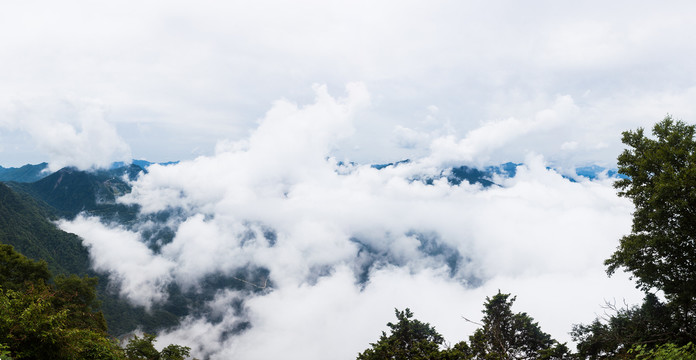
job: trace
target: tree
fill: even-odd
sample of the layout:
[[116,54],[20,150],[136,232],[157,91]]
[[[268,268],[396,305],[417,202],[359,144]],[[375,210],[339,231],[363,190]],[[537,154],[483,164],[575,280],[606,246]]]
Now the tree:
[[389,359],[400,360],[415,360],[438,359],[440,355],[439,350],[439,346],[443,343],[444,339],[430,324],[421,322],[415,319],[412,320],[413,314],[408,308],[403,311],[395,310],[395,312],[398,322],[394,323],[389,322],[387,326],[391,329],[391,333],[388,337],[384,331],[377,343],[372,343],[370,348],[359,354],[357,360],[385,360]]
[[691,360],[696,360],[696,348],[693,343],[689,342],[689,343],[681,347],[671,343],[664,344],[652,349],[648,349],[646,345],[637,345],[628,352],[634,354],[636,359],[645,360]]
[[83,359],[106,360],[140,359],[157,360],[185,360],[190,354],[190,348],[173,344],[166,347],[160,352],[154,349],[155,335],[146,335],[141,339],[136,336],[128,345],[125,352],[106,332],[107,328],[96,294],[97,279],[73,275],[52,277],[45,261],[34,261],[15,251],[12,246],[0,244],[0,359]]
[[51,275],[44,261],[36,262],[21,255],[8,245],[0,245],[0,342],[13,357],[19,359],[25,358],[36,359],[121,359],[123,353],[116,343],[106,333],[106,325],[95,301],[95,292],[96,278],[59,277],[51,284]]
[[631,234],[622,237],[618,248],[606,262],[608,275],[613,274],[618,268],[625,268],[637,280],[637,286],[645,291],[656,289],[663,291],[668,300],[675,302],[687,312],[691,311],[696,297],[696,142],[694,138],[696,127],[667,117],[653,127],[652,133],[655,138],[647,138],[642,128],[624,132],[622,140],[629,148],[623,151],[618,158],[619,173],[626,177],[614,183],[619,195],[631,199],[635,207]]
[[68,317],[69,325],[74,327],[94,329],[103,332],[107,332],[107,325],[103,314],[99,309],[101,304],[97,299],[96,288],[98,279],[94,277],[80,277],[74,274],[70,276],[60,275],[54,278],[56,292],[55,296],[54,305],[59,308],[69,309]]
[[[622,142],[629,147],[618,156],[619,173],[625,176],[614,183],[619,195],[631,199],[635,208],[631,233],[621,238],[618,248],[605,263],[609,276],[619,269],[627,270],[636,281],[636,286],[647,293],[642,305],[619,309],[610,305],[611,314],[588,325],[573,325],[572,338],[578,342],[578,357],[594,359],[634,357],[643,358],[683,358],[683,354],[694,349],[687,345],[696,340],[696,199],[696,126],[677,121],[668,116],[653,126],[651,139],[641,128],[623,133]],[[653,293],[661,290],[667,299],[664,303]]]
[[641,306],[619,308],[612,304],[605,305],[607,316],[601,319],[597,318],[590,325],[575,324],[571,333],[573,340],[577,342],[578,357],[582,358],[599,359],[607,359],[625,356],[638,344],[642,344],[644,350],[650,349],[659,344],[663,344],[671,341],[684,342],[679,336],[679,328],[673,320],[671,305],[662,303],[654,294],[647,293]]
[[562,359],[568,356],[568,350],[566,346],[552,339],[550,335],[542,331],[537,323],[525,313],[513,313],[511,307],[516,298],[508,294],[504,294],[500,292],[491,298],[487,297],[483,312],[482,328],[477,329],[469,339],[471,348],[475,359],[497,360],[528,359]]
[[160,352],[155,349],[154,344],[156,340],[156,336],[151,334],[143,334],[142,338],[135,335],[126,346],[125,350],[126,360],[185,360],[190,354],[190,348],[188,347],[177,345],[169,345]]
[[5,289],[18,290],[25,287],[29,283],[34,284],[47,282],[51,276],[45,261],[36,262],[24,256],[16,251],[13,246],[5,244],[0,244],[0,286]]

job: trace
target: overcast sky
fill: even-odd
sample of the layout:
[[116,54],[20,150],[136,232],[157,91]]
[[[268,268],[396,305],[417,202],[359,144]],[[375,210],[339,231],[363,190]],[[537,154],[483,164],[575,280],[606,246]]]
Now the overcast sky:
[[511,120],[526,122],[563,101],[566,107],[562,120],[535,126],[476,159],[483,162],[520,161],[528,150],[547,155],[550,161],[567,164],[586,163],[613,164],[620,147],[620,131],[650,125],[668,114],[692,122],[696,97],[692,61],[696,49],[695,8],[688,0],[651,3],[588,1],[581,2],[379,1],[181,1],[96,2],[67,0],[59,1],[5,1],[0,7],[0,165],[12,166],[43,161],[85,167],[131,157],[156,161],[183,160],[213,154],[217,141],[243,139],[278,99],[286,99],[300,105],[312,102],[314,84],[326,85],[333,96],[343,96],[346,83],[363,82],[372,100],[354,120],[354,133],[334,145],[333,155],[360,163],[392,161],[426,154],[433,139],[450,135],[459,138],[483,124]]
[[[631,203],[616,196],[610,179],[571,183],[546,166],[567,169],[588,163],[614,167],[622,131],[651,125],[668,114],[693,123],[696,103],[696,6],[685,0],[650,4],[631,1],[306,1],[37,1],[4,1],[0,6],[0,166],[50,161],[52,169],[70,165],[86,169],[133,158],[155,161],[183,160],[179,165],[152,168],[121,201],[141,205],[145,214],[169,208],[181,209],[173,242],[155,253],[140,241],[149,223],[130,229],[81,217],[60,226],[83,237],[96,269],[112,274],[123,297],[143,306],[163,300],[168,283],[190,286],[207,275],[252,265],[269,269],[273,287],[265,296],[223,291],[207,306],[223,320],[212,324],[201,318],[190,318],[162,338],[193,347],[196,353],[219,359],[284,357],[310,359],[353,358],[378,338],[395,307],[411,307],[419,319],[434,324],[451,343],[464,339],[476,328],[460,317],[478,318],[484,299],[500,290],[518,295],[517,311],[526,311],[555,337],[567,342],[571,324],[592,321],[605,299],[636,303],[642,297],[623,273],[607,279],[602,263],[630,229]],[[408,179],[456,165],[490,165],[509,161],[525,163],[513,179],[496,179],[503,186],[490,189],[437,182],[430,187]],[[444,249],[458,252],[465,260],[452,272],[443,258],[421,251],[417,234],[428,234]],[[356,284],[356,271],[368,261],[355,238],[376,249],[383,263],[370,269],[368,283]],[[277,231],[277,243],[240,241],[249,231],[260,233],[266,226]],[[347,160],[362,164],[407,159],[412,163],[380,171],[364,166],[340,166]],[[250,321],[253,328],[239,336],[225,337],[238,321]],[[229,309],[239,298],[246,305],[241,315]]]

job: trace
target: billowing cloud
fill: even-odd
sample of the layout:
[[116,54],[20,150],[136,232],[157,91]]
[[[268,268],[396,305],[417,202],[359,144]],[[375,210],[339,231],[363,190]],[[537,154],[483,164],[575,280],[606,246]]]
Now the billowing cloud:
[[123,229],[109,228],[102,224],[95,218],[85,218],[79,215],[74,221],[61,220],[58,224],[63,230],[81,235],[85,245],[89,250],[93,268],[98,271],[111,274],[114,281],[120,290],[121,295],[135,304],[148,307],[154,302],[158,302],[164,299],[164,288],[171,279],[171,272],[176,264],[164,258],[155,256],[149,248],[141,242],[138,234]]
[[489,161],[487,155],[506,145],[510,145],[512,141],[526,137],[531,133],[548,133],[552,130],[574,120],[578,112],[578,108],[570,96],[558,96],[550,107],[537,112],[528,118],[508,118],[503,120],[487,122],[467,133],[463,139],[458,140],[452,135],[436,139],[432,144],[431,149],[432,153],[427,161],[433,162],[439,166],[476,162],[480,163]]
[[28,102],[16,102],[5,105],[3,111],[0,115],[3,119],[0,123],[0,130],[4,129],[27,132],[37,149],[49,157],[49,168],[54,171],[66,166],[73,166],[83,170],[110,166],[115,161],[131,161],[130,147],[118,134],[114,126],[106,120],[106,111],[103,106],[94,101],[75,99],[65,99],[60,101],[46,100],[36,100]]
[[[351,84],[343,97],[332,97],[323,86],[316,86],[314,102],[301,106],[285,100],[276,102],[245,140],[220,143],[216,154],[167,166],[153,166],[133,184],[133,191],[119,201],[140,205],[144,222],[130,230],[100,224],[95,218],[61,222],[61,227],[85,238],[96,269],[110,273],[119,281],[123,295],[137,303],[162,301],[162,284],[173,282],[193,291],[206,276],[257,268],[268,270],[266,279],[252,285],[265,290],[253,293],[225,289],[206,305],[206,312],[215,316],[186,318],[180,327],[162,335],[162,340],[191,346],[198,357],[260,359],[284,355],[306,359],[333,357],[352,358],[376,339],[393,316],[393,308],[411,307],[419,319],[433,323],[451,343],[464,339],[475,329],[460,317],[478,318],[485,297],[500,290],[519,294],[518,309],[538,319],[542,327],[565,342],[572,323],[591,321],[605,298],[624,298],[633,303],[641,297],[624,275],[606,278],[602,262],[613,250],[620,236],[630,231],[631,203],[615,195],[611,179],[572,182],[550,169],[542,156],[529,153],[513,178],[495,178],[498,185],[487,188],[465,182],[457,186],[436,177],[448,164],[473,162],[518,137],[540,134],[575,116],[576,107],[569,97],[559,97],[552,107],[526,119],[511,119],[484,124],[461,139],[450,140],[452,155],[436,139],[429,156],[379,170],[366,165],[339,162],[331,155],[334,144],[352,133],[354,120],[371,100],[363,85]],[[175,233],[171,241],[151,251],[137,234],[152,226],[150,214],[166,214]],[[139,296],[134,295],[142,286],[154,289]],[[434,177],[432,184],[417,180],[421,176]],[[122,257],[131,250],[135,256]],[[118,252],[109,250],[118,243]]]

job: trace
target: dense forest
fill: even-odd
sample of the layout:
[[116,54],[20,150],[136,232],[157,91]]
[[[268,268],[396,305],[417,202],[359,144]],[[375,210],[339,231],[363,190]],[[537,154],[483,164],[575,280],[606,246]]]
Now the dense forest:
[[[623,132],[622,142],[628,147],[618,158],[618,172],[624,176],[615,183],[618,194],[631,200],[635,207],[631,233],[621,238],[615,253],[607,254],[606,267],[608,277],[618,270],[628,271],[645,295],[642,305],[608,309],[609,315],[587,324],[576,324],[569,330],[577,346],[574,350],[545,333],[529,314],[512,310],[516,297],[501,290],[485,299],[481,322],[464,319],[480,326],[470,337],[454,344],[447,344],[434,326],[416,319],[411,309],[395,309],[396,321],[386,324],[388,329],[356,356],[358,360],[381,359],[696,359],[696,171],[696,127],[667,117],[654,126],[650,138],[643,129]],[[113,337],[131,330],[134,323],[156,322],[149,328],[155,330],[177,324],[178,308],[160,309],[147,313],[111,296],[103,286],[109,280],[90,270],[88,253],[77,236],[60,231],[48,219],[75,216],[78,212],[87,210],[97,214],[110,214],[126,222],[138,211],[109,201],[129,189],[106,172],[93,179],[65,170],[31,183],[0,184],[0,359],[184,359],[190,357],[190,348],[172,344],[159,351],[154,348],[155,335],[133,336],[125,345]],[[75,187],[92,189],[79,195],[56,192],[56,183],[75,181]],[[195,308],[196,299],[179,297],[181,308]],[[121,175],[135,176],[138,168],[124,168]],[[88,194],[100,193],[101,201]]]
[[133,336],[124,348],[120,347],[119,343],[107,333],[107,325],[96,296],[96,278],[64,275],[52,276],[45,261],[34,261],[16,252],[11,245],[0,244],[0,359],[149,359],[172,360],[184,359],[189,355],[190,349],[179,345],[169,345],[161,351],[157,351],[154,346],[155,336],[146,334],[141,337]]

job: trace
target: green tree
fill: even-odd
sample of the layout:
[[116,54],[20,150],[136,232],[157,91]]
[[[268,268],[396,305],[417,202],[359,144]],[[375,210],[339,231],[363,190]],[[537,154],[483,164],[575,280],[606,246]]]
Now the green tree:
[[403,311],[395,310],[395,312],[398,322],[394,323],[389,322],[387,325],[391,331],[389,336],[383,331],[378,343],[372,343],[370,348],[359,354],[357,360],[385,360],[389,359],[400,360],[415,360],[440,359],[440,352],[439,348],[445,339],[430,324],[422,322],[413,318],[413,314],[408,308]]
[[696,360],[696,348],[693,343],[689,343],[683,346],[678,346],[672,343],[667,343],[654,348],[649,348],[645,345],[639,345],[634,347],[629,351],[636,359],[645,360]]
[[185,360],[190,354],[190,348],[188,347],[177,345],[169,345],[160,352],[154,347],[154,343],[156,340],[156,336],[151,334],[143,334],[143,337],[134,336],[125,347],[126,360]]
[[136,335],[129,341],[125,348],[125,352],[127,360],[155,360],[159,359],[159,353],[154,346],[154,342],[157,336],[150,334],[144,334],[141,338]]
[[183,360],[190,356],[190,348],[188,347],[174,344],[170,344],[164,348],[160,353],[160,360]]
[[[649,358],[666,359],[675,354],[685,354],[687,344],[696,340],[696,236],[696,126],[677,121],[668,116],[653,126],[652,137],[646,136],[644,129],[623,132],[622,142],[629,147],[618,156],[619,173],[625,176],[615,183],[619,195],[631,199],[635,208],[631,233],[621,238],[617,249],[606,262],[608,276],[622,268],[631,274],[639,288],[647,293],[642,305],[613,310],[613,314],[603,319],[597,319],[589,325],[574,325],[571,335],[578,344],[578,357],[594,359],[617,358]],[[659,289],[665,294],[666,302],[662,302],[653,293]]]
[[656,345],[680,339],[679,327],[674,323],[671,306],[662,302],[653,294],[647,294],[641,306],[618,308],[610,303],[605,308],[612,314],[604,319],[596,319],[589,325],[575,324],[571,333],[573,340],[577,342],[578,355],[580,358],[605,359],[624,357],[637,343],[652,348]]
[[475,359],[497,360],[528,359],[562,359],[568,356],[568,350],[566,346],[552,339],[550,335],[542,331],[537,323],[525,313],[513,313],[511,308],[516,298],[500,292],[491,298],[487,297],[483,312],[482,328],[477,329],[469,339],[471,349]]
[[101,304],[97,299],[96,288],[98,279],[93,277],[80,277],[74,274],[69,276],[60,275],[54,278],[56,292],[54,302],[55,307],[69,310],[67,322],[68,320],[70,326],[82,328],[87,328],[105,332],[107,331],[107,325],[103,314],[99,309]]
[[635,209],[631,234],[623,237],[616,252],[606,261],[608,275],[613,274],[618,268],[623,268],[632,274],[641,290],[649,291],[654,288],[663,291],[668,300],[678,303],[686,311],[691,311],[696,295],[696,156],[695,126],[667,117],[652,128],[653,138],[646,137],[642,128],[624,132],[622,140],[629,148],[623,151],[618,158],[619,173],[627,177],[614,183],[619,195],[632,199]]
[[104,332],[88,328],[81,328],[70,326],[70,310],[65,308],[58,308],[54,307],[55,291],[47,285],[32,285],[23,291],[5,290],[0,289],[0,343],[6,344],[14,359],[122,359],[120,347]]
[[118,359],[122,358],[122,351],[106,333],[106,326],[101,315],[96,306],[94,288],[96,280],[91,278],[67,277],[58,277],[53,284],[45,262],[35,262],[16,252],[10,245],[0,245],[0,322],[0,343],[7,347],[2,350],[16,359]]
[[26,257],[14,250],[13,246],[4,244],[0,244],[0,287],[7,289],[18,290],[23,288],[29,284],[45,283],[50,279],[51,275],[45,261],[36,262]]
[[469,360],[474,359],[474,355],[473,351],[469,345],[466,341],[461,341],[453,346],[448,348],[441,351],[440,356],[440,360]]

